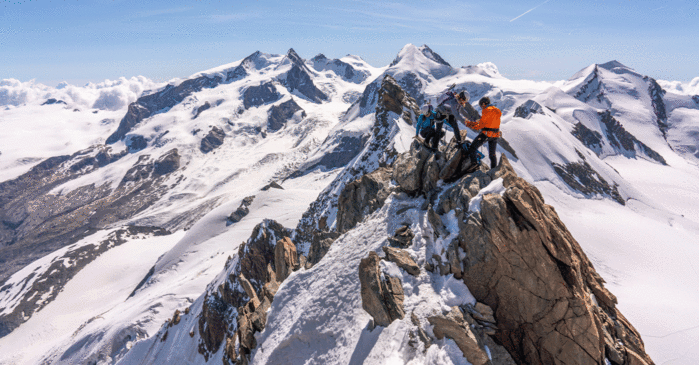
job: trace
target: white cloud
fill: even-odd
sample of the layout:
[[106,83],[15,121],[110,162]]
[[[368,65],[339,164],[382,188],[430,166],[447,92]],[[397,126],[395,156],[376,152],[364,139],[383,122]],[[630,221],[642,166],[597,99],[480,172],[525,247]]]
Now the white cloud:
[[71,106],[107,110],[116,110],[126,107],[129,103],[133,102],[146,90],[158,88],[164,85],[153,81],[142,76],[127,78],[122,77],[117,80],[106,80],[100,83],[89,83],[81,87],[62,82],[54,88],[38,83],[33,80],[24,82],[14,79],[6,79],[0,80],[0,106],[18,106],[28,104],[41,104],[50,99],[60,100]]

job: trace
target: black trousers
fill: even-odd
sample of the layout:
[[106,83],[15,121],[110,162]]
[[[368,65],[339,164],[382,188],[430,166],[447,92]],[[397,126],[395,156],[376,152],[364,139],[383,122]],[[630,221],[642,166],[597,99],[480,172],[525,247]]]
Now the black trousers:
[[[458,123],[455,119],[454,115],[448,114],[450,115],[446,116],[442,114],[438,114],[438,116],[436,119],[441,121],[445,119],[447,120],[447,122],[451,127],[454,133],[456,139],[459,144],[463,143],[462,142],[462,141],[459,128]],[[441,123],[437,123],[437,128],[440,133],[442,128]]]
[[425,144],[433,149],[437,149],[439,141],[441,137],[441,123],[437,123],[437,128],[432,127],[432,126],[425,128],[420,131],[420,135],[424,138]]
[[477,149],[481,146],[487,141],[488,143],[488,148],[489,156],[491,164],[491,168],[495,168],[497,165],[496,150],[498,137],[487,137],[484,133],[480,133],[474,140],[470,146],[466,153],[470,158],[471,162],[474,163],[477,161]]

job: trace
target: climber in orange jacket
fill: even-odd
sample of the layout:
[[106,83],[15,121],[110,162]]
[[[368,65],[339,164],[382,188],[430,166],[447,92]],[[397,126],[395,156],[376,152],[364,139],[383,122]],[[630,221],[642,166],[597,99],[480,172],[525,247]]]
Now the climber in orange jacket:
[[472,129],[481,131],[471,144],[465,154],[470,157],[471,165],[468,170],[474,171],[477,167],[477,149],[487,141],[491,168],[495,168],[497,164],[496,151],[497,141],[501,136],[500,128],[501,116],[501,111],[496,107],[490,105],[490,98],[484,97],[479,100],[479,105],[482,110],[482,117],[477,121],[467,121],[466,126]]

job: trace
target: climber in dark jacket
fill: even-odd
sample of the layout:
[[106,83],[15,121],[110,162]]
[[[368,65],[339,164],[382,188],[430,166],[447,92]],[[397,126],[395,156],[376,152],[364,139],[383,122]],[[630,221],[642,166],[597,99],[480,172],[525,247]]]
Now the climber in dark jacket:
[[454,137],[461,146],[462,141],[458,123],[465,123],[467,114],[464,108],[469,99],[469,94],[465,91],[454,93],[450,91],[446,91],[438,100],[438,105],[436,109],[437,113],[438,128],[441,130],[441,123],[445,118],[448,124],[450,125],[454,133]]
[[497,167],[496,149],[498,140],[502,135],[499,129],[501,121],[501,111],[496,107],[490,105],[490,98],[484,97],[479,100],[479,105],[482,110],[482,117],[477,121],[467,121],[466,126],[474,130],[480,130],[480,132],[466,152],[466,155],[469,156],[471,164],[469,170],[475,170],[477,167],[477,149],[487,141],[491,168]]

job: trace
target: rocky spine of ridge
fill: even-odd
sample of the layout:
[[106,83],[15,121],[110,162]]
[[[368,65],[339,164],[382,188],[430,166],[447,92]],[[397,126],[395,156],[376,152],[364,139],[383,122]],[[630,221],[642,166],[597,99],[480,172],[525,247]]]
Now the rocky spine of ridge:
[[[226,265],[226,280],[218,286],[208,288],[198,323],[198,330],[200,337],[198,351],[206,361],[223,347],[223,364],[248,364],[251,352],[257,346],[255,335],[266,327],[267,314],[279,286],[292,272],[299,269],[304,262],[299,260],[296,247],[290,239],[292,231],[271,220],[265,220],[254,228],[250,238],[241,245],[236,256],[229,259]],[[168,328],[164,328],[159,336],[166,337]]]
[[656,123],[659,129],[662,134],[663,138],[667,140],[667,134],[669,127],[667,113],[663,97],[667,92],[659,85],[655,79],[646,76],[644,79],[649,85],[648,92],[651,99],[651,103],[656,119]]
[[[402,122],[412,124],[418,114],[418,106],[414,99],[407,95],[393,78],[387,75],[383,80],[381,87],[377,92],[378,101],[375,111],[375,121],[371,131],[366,137],[366,141],[357,152],[361,152],[350,163],[318,197],[304,214],[296,229],[295,240],[301,251],[309,252],[309,265],[313,265],[320,259],[331,243],[343,230],[343,218],[339,221],[335,221],[342,214],[338,212],[338,197],[348,183],[368,174],[371,181],[373,175],[369,174],[379,168],[391,165],[395,160],[397,153],[393,144],[393,139],[399,131],[397,123]],[[371,190],[381,190],[377,186]],[[313,256],[311,252],[320,254]]]
[[[427,190],[424,186],[435,186],[434,168],[430,167],[433,155],[423,153],[424,147],[416,143],[393,165],[393,176],[399,190],[409,194],[424,192],[431,225],[437,235],[445,231],[440,215],[453,210],[458,220],[458,234],[450,245],[447,263],[437,259],[426,262],[424,269],[444,275],[452,274],[462,279],[478,302],[481,310],[456,307],[450,312],[429,318],[435,336],[452,338],[470,362],[476,364],[497,363],[484,356],[486,345],[490,350],[502,347],[511,359],[500,363],[535,364],[582,364],[649,365],[654,363],[646,353],[640,335],[616,307],[617,298],[604,287],[604,281],[551,206],[546,205],[539,189],[517,176],[504,155],[497,168],[490,170],[484,164],[475,172],[461,176],[452,184]],[[393,279],[370,279],[368,268],[374,266],[370,256],[359,268],[363,303],[378,325],[385,325],[401,318],[402,288]],[[502,183],[503,193],[481,194],[481,188]],[[492,340],[497,346],[485,344]],[[481,209],[472,209],[477,203]],[[400,160],[413,162],[400,164]]]
[[634,156],[638,153],[643,154],[656,161],[664,165],[667,165],[665,159],[658,153],[640,141],[634,136],[623,128],[623,127],[612,115],[611,110],[607,110],[598,114],[604,126],[607,139],[613,148],[621,154]]

